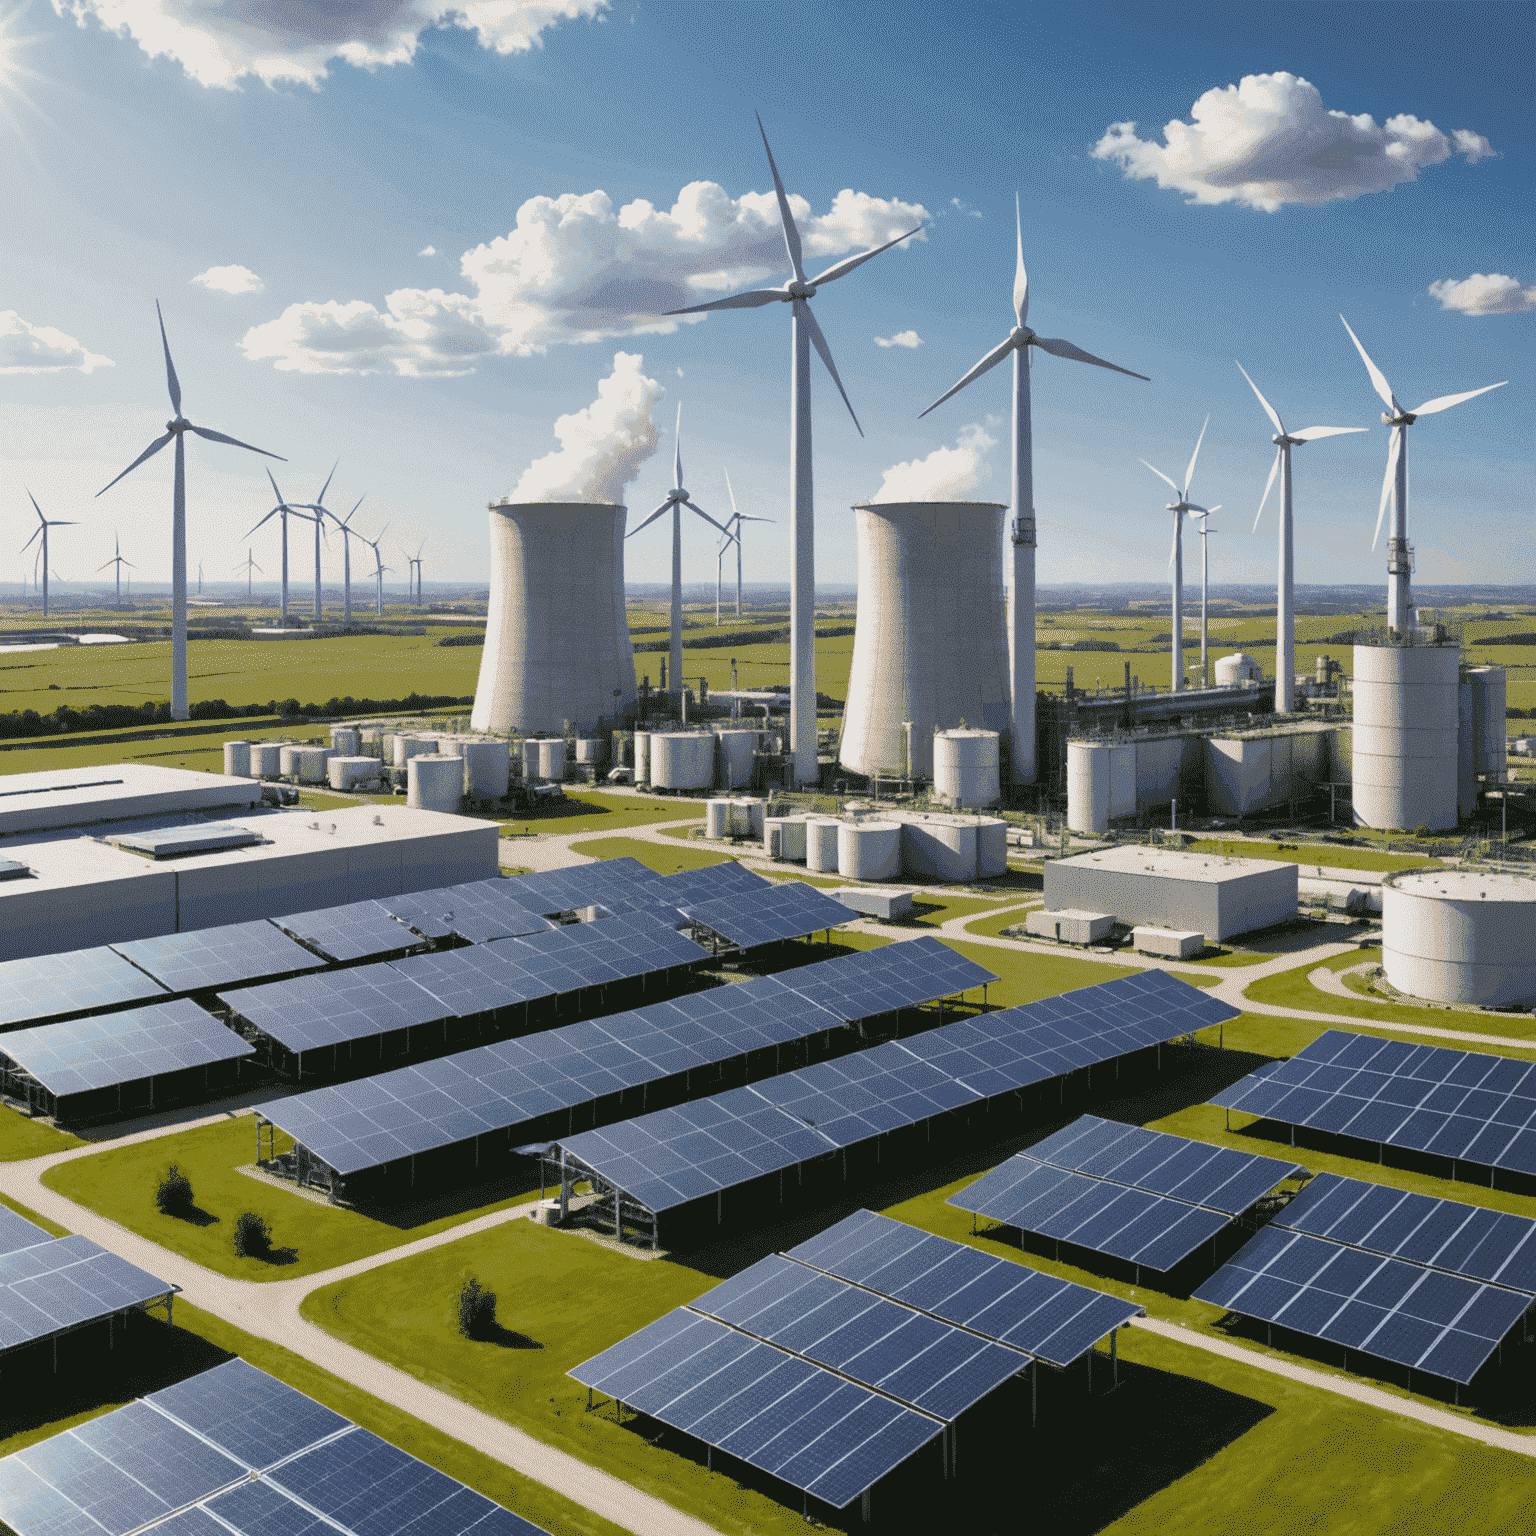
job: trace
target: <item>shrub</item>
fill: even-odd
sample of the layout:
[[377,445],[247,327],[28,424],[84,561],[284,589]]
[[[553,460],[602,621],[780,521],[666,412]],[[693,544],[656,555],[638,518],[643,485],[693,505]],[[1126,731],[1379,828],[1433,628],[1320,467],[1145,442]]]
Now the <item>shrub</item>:
[[191,1182],[176,1163],[170,1163],[158,1184],[155,1195],[155,1202],[161,1213],[169,1215],[180,1215],[192,1209],[195,1200]]
[[459,1329],[462,1336],[473,1339],[484,1337],[495,1328],[496,1294],[482,1286],[478,1279],[471,1277],[462,1283],[458,1299],[458,1315]]
[[1417,838],[1427,838],[1431,835],[1430,830],[1425,824],[1420,824],[1414,830],[1414,836]]
[[270,1226],[264,1218],[252,1211],[245,1211],[237,1218],[234,1228],[233,1239],[236,1255],[260,1258],[268,1256],[272,1250],[272,1238]]

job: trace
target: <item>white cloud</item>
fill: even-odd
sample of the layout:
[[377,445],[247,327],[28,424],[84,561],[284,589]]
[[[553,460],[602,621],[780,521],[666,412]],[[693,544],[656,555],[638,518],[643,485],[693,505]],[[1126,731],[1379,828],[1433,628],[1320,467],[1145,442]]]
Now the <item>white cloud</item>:
[[955,446],[936,449],[924,459],[901,462],[887,469],[873,502],[941,501],[965,499],[992,472],[984,457],[998,444],[980,424],[971,424],[961,429]]
[[[519,208],[515,228],[465,253],[460,267],[473,295],[406,288],[388,295],[384,312],[367,301],[292,304],[280,317],[248,332],[241,344],[247,357],[299,372],[370,372],[391,368],[409,375],[467,372],[476,356],[488,353],[524,356],[543,352],[551,345],[671,333],[682,323],[663,312],[778,274],[784,262],[782,229],[773,193],[731,197],[715,183],[700,181],[685,186],[669,211],[640,199],[617,209],[604,191],[529,199]],[[813,215],[806,199],[790,197],[808,260],[823,260],[889,240],[928,218],[923,207],[844,189],[823,215]]]
[[432,257],[437,255],[436,247],[430,244],[417,253],[419,257]]
[[957,211],[970,217],[979,219],[983,217],[981,211],[970,207],[957,197],[953,197],[950,202]]
[[212,266],[189,280],[212,291],[235,295],[239,295],[262,292],[264,285],[258,275],[243,265]]
[[611,374],[599,382],[597,400],[580,411],[558,417],[553,430],[562,447],[532,462],[506,500],[514,502],[623,502],[625,489],[655,450],[660,437],[652,419],[653,408],[665,395],[664,387],[642,373],[643,356],[616,351]]
[[1326,108],[1316,87],[1296,75],[1280,73],[1245,76],[1238,85],[1209,89],[1193,105],[1191,123],[1175,120],[1165,125],[1163,144],[1135,137],[1135,122],[1113,123],[1091,152],[1095,158],[1115,161],[1130,178],[1155,178],[1159,186],[1184,192],[1193,204],[1235,203],[1271,213],[1288,204],[1314,205],[1391,189],[1399,182],[1414,180],[1420,169],[1461,153],[1471,164],[1495,153],[1484,136],[1462,128],[1448,136],[1426,120],[1399,113],[1379,125],[1369,114],[1351,114]]
[[1516,279],[1507,275],[1475,273],[1463,280],[1441,279],[1429,284],[1428,293],[1439,301],[1442,308],[1474,316],[1536,311],[1536,286],[1524,286]]
[[0,311],[0,375],[49,373],[72,370],[88,374],[95,368],[115,366],[110,358],[87,351],[79,341],[54,327],[33,325],[23,319],[13,310]]
[[915,349],[923,344],[922,337],[914,330],[909,329],[895,334],[887,338],[878,336],[874,338],[876,345],[885,349],[896,347],[910,349]]
[[334,59],[367,69],[411,62],[423,32],[432,28],[472,30],[481,46],[502,54],[522,53],[541,45],[542,33],[562,21],[596,16],[607,8],[607,0],[367,0],[346,4],[298,0],[89,0],[51,0],[58,15],[71,14],[82,27],[94,16],[105,29],[131,36],[149,57],[173,57],[190,77],[206,87],[235,88],[242,77],[253,74],[269,85],[287,81],[318,87]]

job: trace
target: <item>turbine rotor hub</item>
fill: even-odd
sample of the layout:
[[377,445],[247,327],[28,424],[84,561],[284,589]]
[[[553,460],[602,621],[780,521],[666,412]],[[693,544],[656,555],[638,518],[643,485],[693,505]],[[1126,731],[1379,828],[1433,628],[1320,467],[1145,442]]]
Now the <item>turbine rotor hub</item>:
[[1416,414],[1404,412],[1397,416],[1391,416],[1384,412],[1381,417],[1383,424],[1394,426],[1404,426],[1413,424],[1416,419]]
[[191,423],[185,418],[179,415],[166,423],[166,431],[174,433],[184,433]]
[[1016,326],[1011,333],[1011,340],[1017,345],[1026,345],[1034,340],[1036,333],[1030,328],[1026,326]]
[[815,286],[809,283],[798,280],[794,280],[787,284],[785,290],[791,299],[809,299],[815,296],[817,290]]

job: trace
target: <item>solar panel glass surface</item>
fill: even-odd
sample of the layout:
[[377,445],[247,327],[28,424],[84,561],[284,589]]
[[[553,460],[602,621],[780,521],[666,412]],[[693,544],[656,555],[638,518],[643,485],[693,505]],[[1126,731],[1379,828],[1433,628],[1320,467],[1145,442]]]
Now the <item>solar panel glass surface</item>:
[[818,1005],[851,1022],[954,995],[998,980],[997,976],[931,936],[862,951],[781,974],[781,979]]
[[218,1000],[239,1017],[293,1053],[333,1046],[402,1029],[443,1022],[447,1015],[439,998],[404,979],[390,962],[299,977],[218,993]]
[[266,921],[254,921],[124,942],[110,946],[173,992],[201,991],[296,972],[321,969],[326,963]]
[[690,920],[706,928],[729,943],[744,949],[801,937],[848,922],[855,916],[844,904],[799,881],[720,892],[700,900],[686,899],[679,907]]
[[161,1298],[174,1287],[76,1234],[0,1254],[0,1351],[11,1349]]
[[0,961],[0,1027],[9,1027],[164,996],[165,990],[155,980],[109,947],[103,946],[41,956]]
[[7,1207],[0,1206],[0,1256],[25,1248],[33,1247],[51,1240],[51,1235]]
[[273,923],[293,937],[308,944],[333,961],[346,962],[378,958],[407,951],[420,943],[419,937],[408,928],[385,913],[375,901],[362,901],[272,919]]

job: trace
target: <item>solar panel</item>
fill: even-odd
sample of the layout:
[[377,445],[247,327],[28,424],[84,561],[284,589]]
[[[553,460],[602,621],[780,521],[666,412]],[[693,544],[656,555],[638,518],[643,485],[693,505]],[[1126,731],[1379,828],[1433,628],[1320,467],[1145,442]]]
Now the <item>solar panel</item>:
[[706,960],[709,953],[684,935],[665,926],[631,916],[620,915],[601,922],[566,925],[541,934],[499,941],[518,963],[534,974],[561,972],[578,976],[577,986],[600,985],[613,980],[628,979]]
[[8,859],[0,859],[0,882],[24,878],[31,873],[30,867],[23,863]]
[[375,901],[363,901],[274,918],[272,922],[291,936],[305,943],[333,962],[346,962],[380,958],[403,953],[417,946],[421,940],[411,930],[385,913]]
[[684,900],[679,908],[692,921],[742,950],[804,936],[851,921],[854,914],[842,903],[799,881],[724,892],[702,901]]
[[1250,1075],[1211,1099],[1215,1105],[1279,1121],[1439,1155],[1485,1167],[1536,1175],[1536,1064],[1495,1055],[1398,1042],[1329,1029],[1291,1058]]
[[656,880],[655,885],[659,896],[681,908],[691,902],[709,902],[732,893],[754,894],[779,889],[777,885],[738,861],[728,859],[694,870],[682,870]]
[[425,938],[439,940],[453,936],[455,931],[451,921],[445,914],[452,906],[441,889],[430,889],[404,894],[374,898],[375,902],[387,915],[404,923]]
[[519,961],[518,952],[502,944],[489,944],[411,957],[390,963],[390,968],[439,1000],[446,1016],[465,1018],[557,996],[565,989],[559,975],[536,975]]
[[151,977],[110,948],[104,946],[41,956],[0,961],[0,1029],[86,1012],[92,1012],[164,995],[164,989]]
[[194,992],[321,968],[326,964],[266,921],[258,920],[114,944],[110,947],[173,992]]
[[999,980],[997,976],[932,937],[887,944],[877,949],[862,951],[783,974],[785,983],[829,1011],[851,1022],[947,997]]
[[16,1250],[35,1246],[51,1240],[51,1235],[6,1206],[0,1205],[0,1256]]
[[1469,1382],[1531,1305],[1529,1295],[1371,1253],[1323,1238],[1267,1226],[1238,1254],[1194,1293],[1195,1298],[1261,1321],[1272,1323],[1463,1384]]
[[0,1253],[0,1351],[8,1350],[161,1298],[175,1288],[76,1234]]
[[393,965],[383,963],[283,980],[219,993],[218,1000],[241,1019],[293,1053],[329,1047],[394,1031],[444,1021],[444,1007],[435,996],[402,980]]
[[634,858],[628,857],[511,878],[507,883],[512,889],[512,898],[544,916],[573,911],[597,904],[613,914],[635,907],[653,906],[665,899],[651,892],[662,879]]
[[261,833],[230,823],[201,822],[200,823],[109,835],[106,840],[113,845],[157,859],[194,853],[252,845],[263,841]]
[[254,1046],[188,999],[176,1000],[14,1031],[0,1037],[0,1059],[27,1073],[49,1093],[59,1097],[116,1086],[254,1054]]

